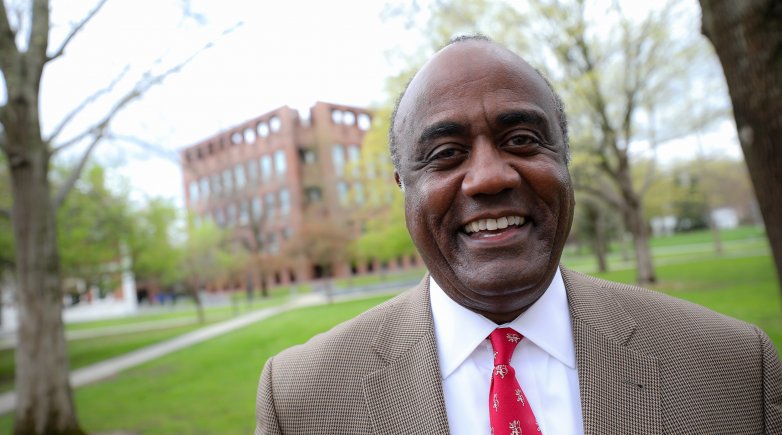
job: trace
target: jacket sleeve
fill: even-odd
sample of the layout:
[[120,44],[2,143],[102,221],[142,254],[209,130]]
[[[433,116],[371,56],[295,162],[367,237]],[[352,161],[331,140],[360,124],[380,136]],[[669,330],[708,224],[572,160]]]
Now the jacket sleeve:
[[782,434],[782,365],[774,345],[766,334],[758,329],[758,331],[763,349],[763,391],[765,423],[765,432],[768,434]]
[[272,380],[272,371],[273,357],[267,360],[262,372],[257,392],[256,403],[256,424],[255,435],[282,435],[277,416],[274,402]]

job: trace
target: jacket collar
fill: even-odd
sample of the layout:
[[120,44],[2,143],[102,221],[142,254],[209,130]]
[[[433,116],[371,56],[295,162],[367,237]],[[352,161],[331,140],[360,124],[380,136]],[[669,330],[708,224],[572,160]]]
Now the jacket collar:
[[585,433],[661,433],[659,378],[658,359],[632,349],[633,339],[638,327],[635,321],[610,294],[608,287],[615,284],[595,279],[569,270],[563,267],[562,272],[568,298],[573,326],[575,348]]
[[373,348],[385,364],[382,368],[368,375],[363,381],[364,396],[375,433],[420,433],[449,434],[430,306],[427,274],[416,287],[395,300],[392,306],[387,310],[375,336]]

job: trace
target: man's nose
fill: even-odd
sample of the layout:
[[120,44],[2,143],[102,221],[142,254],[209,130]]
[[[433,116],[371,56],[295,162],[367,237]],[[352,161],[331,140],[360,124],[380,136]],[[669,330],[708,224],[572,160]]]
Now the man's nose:
[[466,195],[471,196],[482,194],[492,195],[518,186],[520,182],[520,174],[511,166],[510,162],[496,146],[489,141],[479,141],[475,144],[468,161],[467,172],[462,182],[462,190]]

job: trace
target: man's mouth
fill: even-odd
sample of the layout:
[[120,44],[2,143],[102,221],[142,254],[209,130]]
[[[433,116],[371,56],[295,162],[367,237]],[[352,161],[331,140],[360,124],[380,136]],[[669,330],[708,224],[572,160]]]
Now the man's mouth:
[[463,227],[464,233],[471,234],[481,231],[489,231],[502,230],[512,226],[523,226],[526,222],[526,218],[519,216],[506,216],[495,219],[493,218],[479,219],[468,223]]

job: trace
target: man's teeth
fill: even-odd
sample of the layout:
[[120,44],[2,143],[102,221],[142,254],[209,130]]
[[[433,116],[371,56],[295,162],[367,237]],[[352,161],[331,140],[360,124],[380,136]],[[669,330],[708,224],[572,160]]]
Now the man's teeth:
[[525,222],[525,219],[520,216],[508,216],[495,219],[482,219],[466,224],[464,228],[467,234],[485,230],[491,230],[504,229],[511,225],[520,226]]

